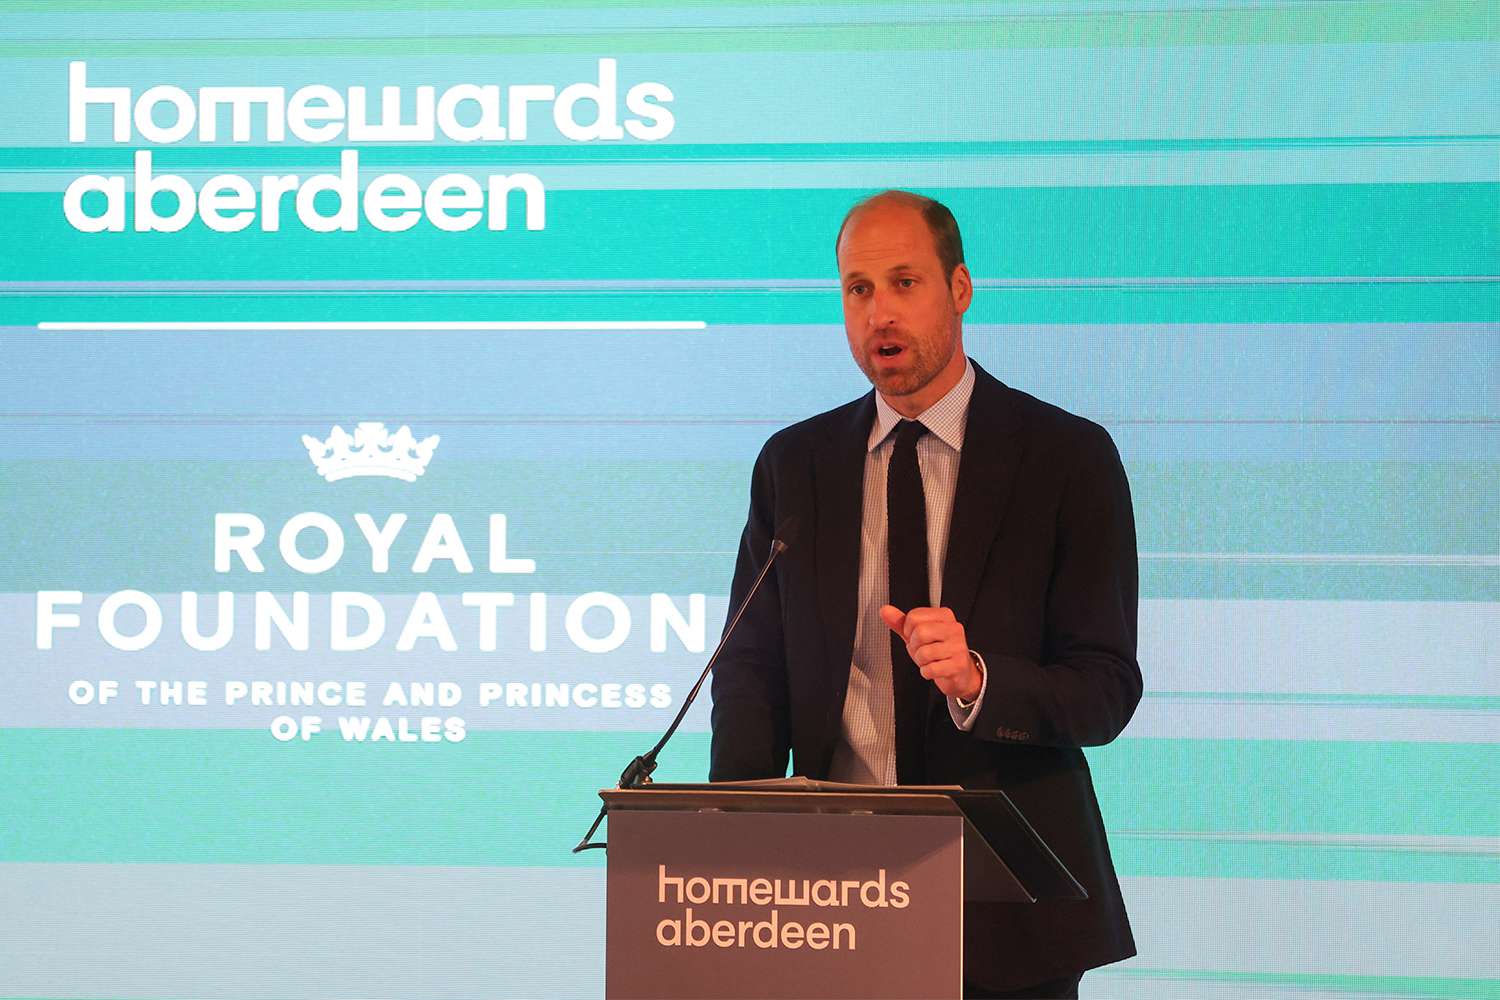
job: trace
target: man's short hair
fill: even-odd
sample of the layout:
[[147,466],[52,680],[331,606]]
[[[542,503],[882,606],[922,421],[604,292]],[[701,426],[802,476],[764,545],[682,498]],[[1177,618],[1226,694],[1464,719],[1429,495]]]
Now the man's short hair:
[[898,189],[888,189],[862,199],[849,209],[840,226],[835,245],[835,252],[851,217],[877,202],[890,201],[918,209],[934,240],[937,254],[946,281],[950,281],[957,266],[965,261],[958,224],[951,211],[939,201],[919,193]]

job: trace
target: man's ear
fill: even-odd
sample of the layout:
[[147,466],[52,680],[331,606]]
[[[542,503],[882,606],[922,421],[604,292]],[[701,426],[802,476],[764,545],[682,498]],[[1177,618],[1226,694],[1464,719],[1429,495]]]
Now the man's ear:
[[954,304],[956,312],[963,314],[967,309],[972,301],[973,291],[972,277],[965,263],[958,263],[950,280],[950,291]]

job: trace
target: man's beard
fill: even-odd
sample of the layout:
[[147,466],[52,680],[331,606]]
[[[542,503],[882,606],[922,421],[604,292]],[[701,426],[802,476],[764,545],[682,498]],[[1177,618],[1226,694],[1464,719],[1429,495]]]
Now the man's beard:
[[[884,371],[876,367],[875,360],[868,351],[862,352],[856,360],[859,366],[873,386],[884,395],[898,397],[916,393],[929,384],[946,368],[956,350],[956,339],[942,344],[927,343],[920,346],[903,338],[898,338],[909,363],[904,368]],[[946,354],[938,355],[946,347]]]

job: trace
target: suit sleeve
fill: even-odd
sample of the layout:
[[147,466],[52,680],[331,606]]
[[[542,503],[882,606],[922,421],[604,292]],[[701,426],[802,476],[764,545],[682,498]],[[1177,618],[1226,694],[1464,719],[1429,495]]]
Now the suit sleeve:
[[1113,441],[1103,428],[1092,424],[1065,483],[1057,514],[1052,571],[1045,602],[1043,663],[980,648],[987,668],[987,691],[971,733],[981,739],[1058,746],[1091,746],[1109,743],[1125,728],[1141,697],[1142,679],[1136,656],[1138,585],[1136,537],[1128,480]]
[[[710,781],[740,780],[785,776],[790,752],[790,710],[777,568],[773,568],[714,667],[712,682]],[[769,442],[758,458],[752,478],[750,511],[740,542],[729,600],[729,615],[740,605],[766,561],[775,529],[774,474]]]

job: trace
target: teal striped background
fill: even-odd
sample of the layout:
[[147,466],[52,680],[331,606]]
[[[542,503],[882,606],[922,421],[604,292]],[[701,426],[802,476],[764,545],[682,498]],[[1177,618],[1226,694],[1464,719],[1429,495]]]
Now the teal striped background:
[[[650,744],[671,712],[466,710],[468,738],[434,746],[276,743],[254,714],[69,705],[65,685],[75,677],[192,678],[241,669],[167,638],[140,654],[112,652],[76,629],[45,651],[33,643],[36,591],[141,589],[168,603],[181,591],[529,592],[706,595],[718,631],[755,452],[773,430],[865,391],[842,338],[831,242],[845,208],[868,191],[901,185],[941,197],[958,215],[978,291],[964,330],[970,355],[1007,382],[1107,425],[1130,472],[1141,555],[1143,705],[1124,737],[1088,754],[1141,955],[1084,979],[1089,998],[1480,998],[1500,994],[1500,390],[1500,8],[1493,0],[816,2],[377,0],[12,0],[0,15],[0,508],[0,998],[128,1000],[596,996],[602,991],[602,859],[566,853],[620,765]],[[535,173],[548,186],[546,230],[313,234],[290,220],[279,233],[78,234],[62,218],[62,190],[82,173],[129,173],[136,144],[67,141],[67,63],[86,59],[92,85],[146,87],[568,83],[589,78],[599,58],[618,58],[622,85],[657,79],[673,88],[676,129],[665,142],[568,144],[547,123],[526,143],[361,146],[362,173]],[[655,680],[685,691],[699,657],[630,644],[611,656],[417,651],[404,660],[322,652],[239,655],[256,676]],[[212,571],[213,514],[254,511],[271,529],[304,510],[326,511],[351,534],[345,562],[325,575]],[[363,419],[443,437],[419,481],[317,479],[298,438]],[[167,331],[150,323],[552,321],[702,320],[685,333]],[[155,148],[155,170],[186,175],[334,172],[342,145],[270,144]],[[420,533],[436,512],[450,512],[480,565],[488,514],[509,515],[511,553],[538,561],[529,578],[409,571]],[[352,521],[355,512],[411,514],[387,574],[373,573]],[[662,773],[693,781],[707,770],[706,712],[693,712]],[[60,333],[47,323],[147,323],[138,333]]]

